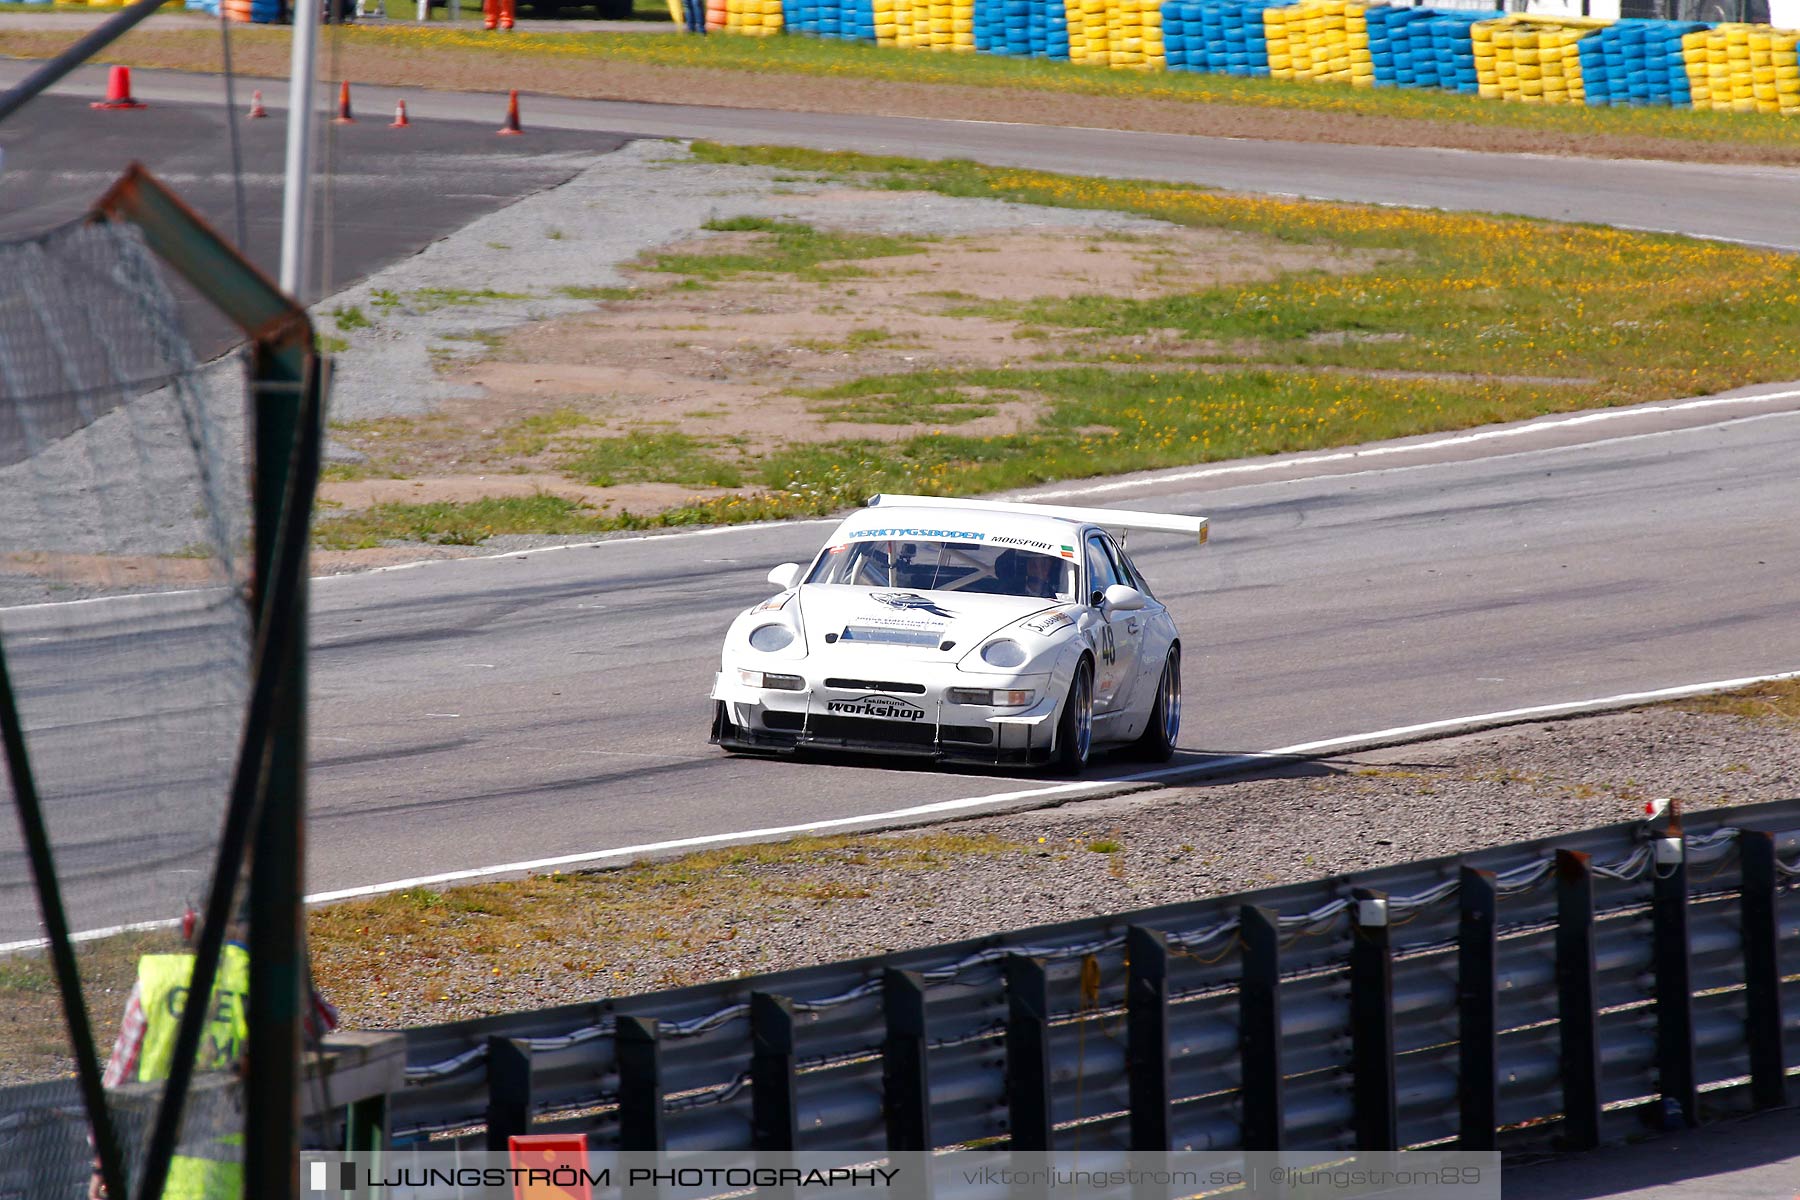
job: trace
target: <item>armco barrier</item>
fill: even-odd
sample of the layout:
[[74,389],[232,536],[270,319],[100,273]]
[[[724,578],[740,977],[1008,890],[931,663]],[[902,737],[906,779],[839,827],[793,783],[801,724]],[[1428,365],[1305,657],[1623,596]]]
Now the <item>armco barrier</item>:
[[1007,1137],[1016,1148],[1381,1149],[1454,1141],[1465,1149],[1581,1148],[1624,1138],[1648,1119],[1667,1124],[1785,1103],[1800,1045],[1800,799],[1696,814],[1674,839],[1638,821],[1450,858],[791,972],[407,1031],[408,1084],[381,1111],[394,1139],[503,1147],[512,1133],[584,1131],[597,1149],[916,1149]]

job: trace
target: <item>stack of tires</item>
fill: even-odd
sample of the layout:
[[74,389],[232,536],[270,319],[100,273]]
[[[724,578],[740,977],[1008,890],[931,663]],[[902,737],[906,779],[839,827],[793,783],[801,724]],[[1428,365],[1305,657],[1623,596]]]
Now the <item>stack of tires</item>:
[[1065,0],[1069,59],[1073,62],[1140,70],[1160,70],[1166,65],[1161,12],[1155,0]]
[[875,8],[871,0],[785,0],[783,15],[784,28],[789,31],[847,40],[874,41],[876,37]]
[[1480,96],[1527,103],[1586,104],[1578,43],[1609,22],[1572,18],[1558,20],[1509,17],[1473,24],[1471,31]]
[[1338,0],[1311,0],[1285,8],[1270,8],[1264,11],[1265,33],[1271,74],[1274,78],[1331,81],[1371,87],[1375,81],[1365,5]]
[[1066,60],[1069,55],[1066,6],[1062,0],[976,0],[974,8],[974,44],[977,52],[1013,56]]
[[782,0],[725,0],[724,31],[753,36],[769,36],[780,33],[784,28]]
[[1171,0],[1162,7],[1162,24],[1167,68],[1246,77],[1269,75],[1269,64],[1263,17],[1263,11],[1282,0]]
[[1692,99],[1683,51],[1683,37],[1706,27],[1697,23],[1654,20],[1632,20],[1612,25],[1578,44],[1588,105],[1593,106],[1657,105],[1687,107]]
[[1694,108],[1727,111],[1793,114],[1800,106],[1800,68],[1796,64],[1796,34],[1760,25],[1730,23],[1687,34],[1683,39],[1683,52]]

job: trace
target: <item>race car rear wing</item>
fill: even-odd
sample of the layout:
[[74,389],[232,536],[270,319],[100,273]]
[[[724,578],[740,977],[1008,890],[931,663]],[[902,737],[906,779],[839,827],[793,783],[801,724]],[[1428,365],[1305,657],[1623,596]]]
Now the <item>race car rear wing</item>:
[[910,495],[878,494],[866,501],[868,507],[921,507],[982,510],[1061,518],[1109,528],[1143,532],[1186,534],[1197,538],[1198,544],[1203,545],[1208,541],[1209,522],[1207,518],[1106,508],[1086,508],[1018,502],[1006,502]]

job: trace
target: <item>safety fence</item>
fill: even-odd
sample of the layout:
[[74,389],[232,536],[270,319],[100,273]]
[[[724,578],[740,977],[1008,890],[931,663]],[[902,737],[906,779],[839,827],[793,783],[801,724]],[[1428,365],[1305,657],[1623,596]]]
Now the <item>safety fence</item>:
[[746,0],[708,0],[690,10],[705,30],[760,35],[789,32],[902,47],[1042,58],[1125,69],[1182,71],[1449,91],[1523,103],[1672,106],[1788,114],[1800,109],[1800,62],[1795,33],[1757,24],[1507,14],[1495,8],[1371,6],[1342,0],[1166,0]]
[[351,1123],[399,1142],[501,1148],[519,1132],[584,1132],[595,1149],[911,1150],[1005,1139],[1014,1149],[1376,1149],[1454,1144],[1466,1149],[1581,1148],[1624,1138],[1650,1120],[1694,1122],[1731,1111],[1786,1103],[1790,1068],[1800,1064],[1800,799],[1698,814],[1675,832],[1639,821],[1429,862],[772,975],[407,1031],[407,1087]]

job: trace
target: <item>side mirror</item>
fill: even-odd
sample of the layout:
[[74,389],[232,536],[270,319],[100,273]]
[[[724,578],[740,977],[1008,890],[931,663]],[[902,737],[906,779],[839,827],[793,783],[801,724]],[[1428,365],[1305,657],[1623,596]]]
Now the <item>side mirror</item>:
[[795,586],[800,580],[803,569],[801,565],[796,563],[785,563],[772,568],[767,576],[768,581],[780,589],[786,590]]
[[1146,597],[1138,590],[1125,584],[1113,584],[1106,588],[1104,594],[1104,607],[1111,611],[1136,611],[1146,607]]

